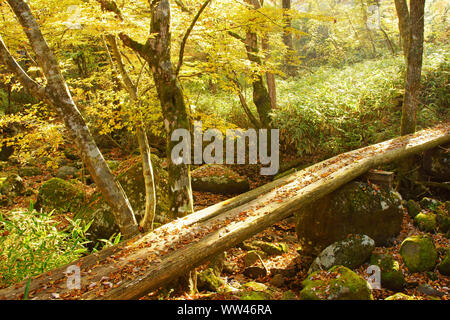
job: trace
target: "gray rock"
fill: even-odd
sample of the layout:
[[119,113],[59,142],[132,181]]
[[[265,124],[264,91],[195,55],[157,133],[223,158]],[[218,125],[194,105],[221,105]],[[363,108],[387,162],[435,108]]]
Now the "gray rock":
[[353,235],[347,239],[333,243],[322,251],[319,255],[313,262],[307,274],[320,270],[327,270],[336,265],[341,265],[351,269],[354,269],[360,266],[369,259],[375,247],[375,241],[366,235]]
[[421,284],[417,287],[417,291],[418,291],[426,295],[433,296],[441,297],[444,296],[444,293],[438,290],[437,290],[428,284]]
[[57,170],[55,177],[65,180],[69,179],[74,178],[77,176],[78,170],[77,168],[69,166],[63,166]]

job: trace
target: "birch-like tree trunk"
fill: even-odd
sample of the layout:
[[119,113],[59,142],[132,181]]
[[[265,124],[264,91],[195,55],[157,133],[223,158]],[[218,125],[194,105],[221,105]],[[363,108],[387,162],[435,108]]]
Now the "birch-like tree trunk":
[[[142,159],[144,182],[145,180],[145,199],[146,197],[145,213],[143,218],[140,222],[140,226],[146,231],[149,231],[153,229],[153,225],[156,209],[156,190],[152,165],[151,160],[151,153],[146,131],[144,125],[141,123],[137,125],[136,134]],[[129,95],[130,101],[131,104],[136,106],[140,104],[138,96],[138,88],[137,84],[134,84],[125,68],[120,51],[117,44],[116,37],[112,35],[107,35],[106,37],[111,48],[112,54],[116,63],[123,82],[123,85]]]
[[116,223],[124,237],[128,238],[134,236],[139,232],[137,223],[132,209],[127,197],[119,183],[115,179],[89,131],[83,118],[73,100],[53,54],[46,42],[28,4],[22,0],[7,0],[22,27],[36,55],[36,59],[44,74],[48,84],[44,87],[32,80],[11,55],[0,37],[0,58],[16,76],[24,87],[36,98],[54,107],[64,121],[69,133],[73,138],[79,150],[81,158],[89,171],[99,190],[112,208]]

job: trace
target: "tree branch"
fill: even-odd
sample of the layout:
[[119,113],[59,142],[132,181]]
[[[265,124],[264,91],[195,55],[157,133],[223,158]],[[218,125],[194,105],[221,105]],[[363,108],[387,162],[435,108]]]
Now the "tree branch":
[[192,21],[185,34],[181,43],[177,68],[175,74],[176,77],[178,75],[183,62],[184,52],[185,46],[188,38],[195,25],[199,18],[201,14],[211,1],[212,0],[206,0],[201,7]]
[[47,100],[45,93],[45,88],[40,85],[32,79],[29,76],[17,62],[8,50],[0,34],[0,58],[5,66],[6,65],[10,72],[14,74],[18,79],[24,88],[31,93],[36,96],[43,100]]

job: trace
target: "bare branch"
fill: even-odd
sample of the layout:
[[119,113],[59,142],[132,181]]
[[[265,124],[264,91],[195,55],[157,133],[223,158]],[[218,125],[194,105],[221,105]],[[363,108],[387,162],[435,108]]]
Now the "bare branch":
[[201,14],[211,1],[212,0],[206,0],[201,7],[194,18],[193,19],[185,34],[181,43],[179,56],[178,65],[175,73],[176,77],[178,75],[183,62],[184,52],[185,46],[188,38],[195,25],[199,18]]

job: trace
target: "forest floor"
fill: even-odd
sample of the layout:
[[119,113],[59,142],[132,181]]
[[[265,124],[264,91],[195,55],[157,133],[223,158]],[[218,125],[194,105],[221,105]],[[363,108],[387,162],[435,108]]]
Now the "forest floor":
[[[275,224],[247,240],[250,243],[256,240],[284,243],[288,246],[288,252],[281,255],[262,258],[263,263],[259,262],[256,264],[268,270],[267,275],[256,279],[244,275],[245,266],[244,259],[248,251],[240,246],[234,247],[226,251],[226,262],[233,267],[224,271],[221,275],[225,281],[226,290],[215,292],[201,291],[195,294],[189,294],[181,287],[169,291],[165,288],[159,291],[155,291],[140,299],[207,300],[240,300],[237,289],[243,284],[255,281],[264,285],[271,291],[271,300],[299,299],[299,293],[302,288],[301,282],[307,277],[308,269],[314,258],[302,253],[298,243],[295,227],[295,218],[292,216]],[[442,300],[450,300],[450,277],[442,275],[438,272],[425,272],[409,273],[399,253],[401,243],[405,238],[415,235],[427,235],[433,238],[436,247],[450,248],[450,240],[441,233],[427,233],[419,230],[405,208],[404,215],[400,234],[395,239],[395,245],[387,247],[376,247],[373,253],[389,253],[398,261],[405,277],[406,285],[402,291],[394,291],[384,288],[371,290],[375,300],[382,300],[398,292],[423,300],[434,300],[438,297]],[[236,195],[221,195],[205,192],[194,192],[196,210],[207,207]],[[247,166],[234,166],[233,170],[250,179],[252,188],[268,182],[259,175],[259,166]],[[366,279],[371,275],[366,272],[370,264],[366,263],[354,271]],[[440,297],[431,295],[420,287],[425,284],[429,285],[439,293]],[[197,272],[209,267],[209,262],[197,268]]]
[[[221,275],[225,283],[222,290],[215,292],[201,291],[194,294],[189,294],[179,286],[172,290],[165,288],[148,294],[140,299],[153,299],[178,300],[182,299],[217,300],[240,300],[238,293],[240,285],[253,281],[265,285],[271,293],[271,299],[275,300],[284,299],[299,299],[299,293],[302,288],[301,282],[306,278],[308,269],[314,257],[303,254],[298,244],[295,229],[295,219],[290,217],[273,225],[249,239],[248,243],[257,240],[285,243],[289,251],[281,255],[265,257],[255,265],[262,267],[267,270],[267,275],[257,278],[245,275],[244,258],[248,251],[241,246],[234,247],[226,251],[226,262],[233,267],[225,269]],[[450,300],[450,277],[444,276],[438,272],[432,273],[428,272],[414,273],[410,274],[403,263],[399,251],[401,242],[408,236],[425,233],[418,230],[405,209],[401,232],[395,240],[395,245],[388,247],[376,247],[374,253],[390,253],[398,260],[405,276],[407,285],[401,292],[419,299],[431,300],[436,298],[419,289],[421,284],[427,284],[441,293],[441,300]],[[240,175],[249,178],[251,190],[268,182],[272,178],[260,175],[260,167],[256,165],[236,165],[231,168]],[[224,195],[207,192],[194,192],[195,210],[199,210],[238,195],[232,194]],[[37,190],[41,184],[52,177],[52,171],[44,169],[43,174],[38,176],[24,178],[28,189]],[[35,194],[15,198],[11,206],[1,208],[3,212],[10,212],[15,209],[30,207],[30,200],[35,201]],[[437,247],[450,247],[450,240],[440,233],[428,233],[433,239]],[[385,289],[373,289],[374,299],[383,299],[397,292]],[[70,213],[55,216],[60,223],[59,228],[64,228],[68,223],[65,218],[73,218]],[[367,279],[369,275],[366,271],[369,265],[367,263],[358,268],[355,272]],[[317,155],[313,158],[304,159],[304,163],[313,163],[323,160]],[[294,159],[289,156],[284,156],[279,163],[286,163]],[[208,263],[197,268],[197,272],[208,268]],[[88,194],[94,190],[85,190]],[[87,189],[94,189],[94,188],[86,186]],[[8,171],[14,168],[9,166]],[[125,160],[115,156],[119,160]]]

